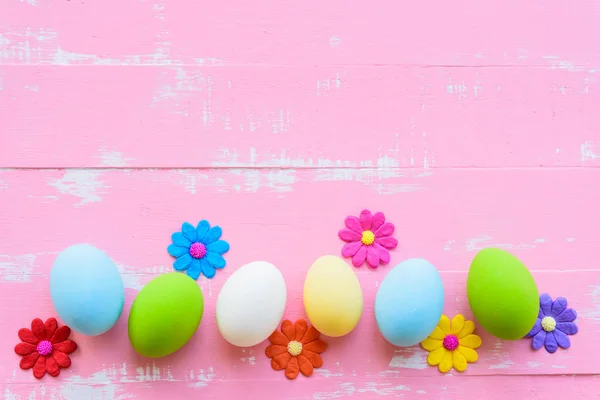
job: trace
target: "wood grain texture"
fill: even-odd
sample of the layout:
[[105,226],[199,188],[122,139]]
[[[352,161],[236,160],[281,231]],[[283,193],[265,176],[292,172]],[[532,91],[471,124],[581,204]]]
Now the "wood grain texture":
[[[446,4],[438,1],[365,3],[272,0],[213,2],[184,0],[132,0],[93,2],[86,0],[7,0],[0,3],[0,227],[0,338],[0,396],[6,399],[145,399],[174,398],[325,399],[394,397],[422,399],[594,398],[600,390],[597,332],[600,328],[600,284],[598,218],[600,167],[600,41],[600,4],[590,0],[576,2],[463,0]],[[552,354],[530,350],[530,341],[501,342],[478,328],[483,340],[479,361],[462,373],[441,374],[425,364],[426,352],[417,347],[395,349],[378,334],[372,311],[377,287],[390,267],[410,257],[425,257],[440,270],[446,293],[444,313],[471,316],[464,287],[470,262],[478,250],[490,246],[505,248],[521,258],[532,271],[541,291],[566,297],[579,314],[579,333],[572,337],[572,348]],[[330,339],[324,366],[314,377],[290,382],[271,369],[262,344],[245,350],[229,346],[216,331],[214,308],[221,286],[237,267],[254,260],[269,260],[281,269],[289,289],[285,318],[303,317],[302,286],[308,267],[322,254],[339,254],[343,244],[336,235],[346,216],[365,208],[384,211],[400,243],[387,267],[355,269],[366,299],[363,316],[356,330],[344,338]],[[83,241],[104,249],[120,268],[126,287],[126,307],[115,329],[97,338],[74,335],[81,348],[73,355],[73,365],[58,378],[39,381],[18,368],[19,357],[13,353],[17,330],[35,318],[54,316],[48,288],[49,272],[58,251]],[[201,328],[183,351],[154,362],[136,355],[127,339],[127,315],[137,292],[155,276],[171,270],[172,260],[165,250],[182,221],[196,222],[203,217],[221,226],[231,246],[227,267],[212,280],[198,279],[207,303]]]

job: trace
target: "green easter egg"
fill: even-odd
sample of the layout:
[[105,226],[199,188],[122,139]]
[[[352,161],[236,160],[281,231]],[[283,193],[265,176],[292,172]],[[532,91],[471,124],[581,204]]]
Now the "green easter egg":
[[134,301],[129,315],[128,326],[129,339],[134,349],[141,355],[154,358],[166,356],[176,351],[186,344],[196,331],[200,323],[203,314],[204,304],[202,293],[196,281],[182,273],[172,272],[157,277],[148,283],[139,293]]
[[531,329],[535,323],[539,309],[539,293],[535,282],[530,272],[520,260],[506,251],[494,248],[488,248],[478,252],[471,264],[467,281],[467,290],[468,300],[475,317],[483,328],[494,336],[504,340],[515,340],[523,338]]

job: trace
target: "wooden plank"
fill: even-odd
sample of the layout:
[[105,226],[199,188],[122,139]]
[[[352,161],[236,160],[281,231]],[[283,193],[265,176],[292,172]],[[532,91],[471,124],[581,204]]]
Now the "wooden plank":
[[594,72],[530,68],[306,67],[283,68],[279,67],[138,67],[83,66],[71,68],[40,66],[3,66],[0,70],[0,108],[6,117],[0,119],[0,167],[33,168],[58,167],[131,167],[180,168],[203,167],[301,168],[352,167],[406,168],[483,167],[600,166],[600,114],[596,112],[600,92]]

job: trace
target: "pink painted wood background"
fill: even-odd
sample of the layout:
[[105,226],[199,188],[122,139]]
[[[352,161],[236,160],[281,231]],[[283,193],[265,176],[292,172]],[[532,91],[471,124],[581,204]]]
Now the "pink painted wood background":
[[[600,2],[486,0],[377,2],[260,0],[256,1],[126,0],[2,0],[0,6],[0,395],[7,399],[143,399],[184,398],[315,399],[401,397],[409,399],[510,398],[593,398],[599,394],[600,242],[597,212],[600,202]],[[347,214],[357,214],[363,207],[383,211],[396,225],[400,248],[392,253],[392,266],[409,257],[425,257],[440,269],[446,292],[445,313],[471,316],[464,286],[470,261],[479,249],[492,245],[509,249],[531,268],[541,291],[567,297],[580,316],[571,349],[551,355],[530,350],[530,341],[502,342],[484,333],[479,361],[462,374],[441,375],[425,363],[426,353],[417,347],[398,349],[386,343],[377,331],[372,311],[377,286],[391,267],[357,269],[366,304],[359,327],[347,337],[330,340],[324,366],[311,378],[291,381],[271,369],[262,344],[248,349],[231,348],[217,333],[214,315],[215,300],[224,281],[239,265],[263,258],[280,267],[288,285],[287,319],[303,317],[302,286],[307,269],[319,255],[339,254],[342,244],[336,234]],[[120,267],[126,286],[126,308],[115,329],[94,339],[75,334],[80,349],[58,379],[37,380],[18,368],[19,357],[13,353],[17,330],[35,318],[54,316],[48,288],[49,271],[58,252],[68,245],[86,241],[106,251]],[[182,222],[203,219],[220,224],[231,247],[227,267],[212,280],[199,279],[206,301],[206,313],[198,332],[184,350],[155,362],[135,355],[126,335],[129,307],[139,289],[153,277],[172,269],[166,246]]]

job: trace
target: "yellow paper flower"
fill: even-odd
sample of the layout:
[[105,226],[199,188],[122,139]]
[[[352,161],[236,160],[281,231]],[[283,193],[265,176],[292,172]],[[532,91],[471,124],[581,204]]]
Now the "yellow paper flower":
[[475,349],[481,346],[481,338],[473,333],[475,329],[475,325],[473,321],[465,320],[463,315],[458,314],[450,321],[447,316],[442,315],[438,324],[434,330],[428,338],[421,342],[421,346],[426,350],[430,352],[427,358],[427,363],[432,366],[437,365],[440,372],[445,373],[449,371],[453,366],[456,371],[462,372],[466,370],[468,363],[472,363],[477,361],[478,355]]

